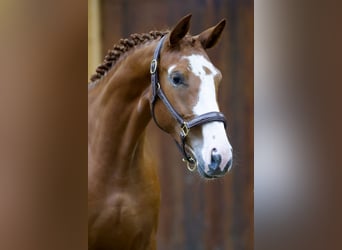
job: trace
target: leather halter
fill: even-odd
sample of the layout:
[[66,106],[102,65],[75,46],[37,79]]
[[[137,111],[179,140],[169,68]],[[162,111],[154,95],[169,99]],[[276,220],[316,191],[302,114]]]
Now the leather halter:
[[[221,112],[209,112],[195,117],[189,121],[185,121],[173,107],[168,100],[159,83],[158,64],[161,49],[166,36],[163,36],[160,40],[154,52],[153,59],[150,66],[151,79],[152,91],[151,108],[151,112],[153,119],[159,128],[165,131],[165,129],[160,126],[155,116],[154,112],[155,104],[158,98],[162,101],[168,110],[175,120],[179,123],[180,127],[180,135],[179,133],[181,143],[175,140],[178,147],[183,155],[183,161],[187,162],[189,170],[194,170],[197,164],[196,160],[191,157],[186,151],[185,147],[186,143],[186,139],[191,129],[191,128],[207,123],[216,121],[225,123],[223,124],[226,129],[226,120],[224,116]],[[190,167],[191,164],[194,167]]]

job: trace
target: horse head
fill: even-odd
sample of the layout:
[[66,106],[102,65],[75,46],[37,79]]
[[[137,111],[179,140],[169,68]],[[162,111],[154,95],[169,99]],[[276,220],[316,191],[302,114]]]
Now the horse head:
[[[165,98],[170,105],[165,105],[162,101],[155,102],[152,113],[159,126],[173,137],[180,146],[184,148],[184,154],[188,164],[197,166],[199,172],[202,177],[210,179],[223,176],[232,167],[232,148],[230,144],[226,133],[225,126],[224,117],[219,111],[217,100],[218,89],[222,76],[220,72],[212,63],[207,55],[206,50],[212,48],[218,41],[225,25],[225,20],[195,36],[188,35],[190,24],[191,14],[181,19],[169,33],[165,37],[158,56],[158,86],[165,94]],[[196,121],[194,126],[189,129],[186,121],[191,121],[196,119],[196,117],[200,117]],[[175,115],[170,111],[170,109],[175,110]]]

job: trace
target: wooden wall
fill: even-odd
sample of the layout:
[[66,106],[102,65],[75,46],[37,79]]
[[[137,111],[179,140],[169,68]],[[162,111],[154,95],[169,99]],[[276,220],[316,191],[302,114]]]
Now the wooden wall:
[[147,32],[154,29],[161,29],[172,27],[179,18],[189,13],[193,14],[192,20],[191,33],[196,34],[213,25],[225,17],[228,22],[221,40],[218,45],[208,53],[215,65],[221,70],[223,77],[219,93],[220,107],[228,119],[228,134],[234,150],[234,165],[232,171],[222,179],[208,182],[201,179],[197,173],[190,173],[181,161],[181,156],[171,138],[163,133],[151,122],[149,126],[149,133],[152,138],[153,149],[158,157],[160,165],[159,173],[162,191],[162,200],[158,236],[158,249],[164,250],[185,249],[190,250],[253,249],[253,107],[253,35],[253,0],[193,0],[187,1],[161,0],[101,0],[100,5],[100,15],[102,58],[108,49],[121,38],[127,37],[132,33]]

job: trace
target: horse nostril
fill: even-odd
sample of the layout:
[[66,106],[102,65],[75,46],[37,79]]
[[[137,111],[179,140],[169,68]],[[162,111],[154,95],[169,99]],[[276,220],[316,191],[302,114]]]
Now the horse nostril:
[[222,159],[220,154],[219,154],[217,149],[215,148],[213,148],[211,152],[211,163],[209,164],[209,168],[213,170],[215,170],[220,166],[221,162]]

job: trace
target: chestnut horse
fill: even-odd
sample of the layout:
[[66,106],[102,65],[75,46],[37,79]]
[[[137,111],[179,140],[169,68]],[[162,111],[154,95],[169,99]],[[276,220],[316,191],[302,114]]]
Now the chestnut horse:
[[171,31],[160,32],[154,31],[147,34],[134,34],[128,39],[122,39],[107,55],[103,64],[99,66],[89,85],[88,99],[88,249],[114,249],[119,250],[156,249],[156,235],[160,197],[160,188],[157,173],[157,168],[147,144],[145,129],[152,117],[159,127],[173,137],[190,169],[197,168],[200,175],[208,180],[223,176],[232,166],[232,149],[225,130],[225,120],[223,114],[219,112],[216,95],[221,77],[221,73],[210,61],[205,51],[216,44],[225,25],[225,20],[195,36],[188,35],[191,14],[180,20]]

